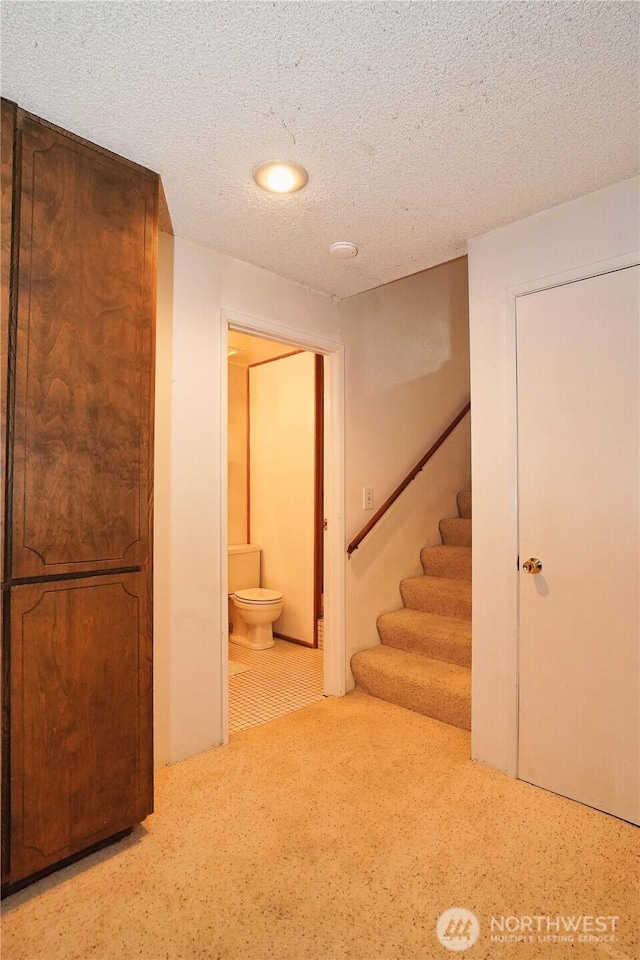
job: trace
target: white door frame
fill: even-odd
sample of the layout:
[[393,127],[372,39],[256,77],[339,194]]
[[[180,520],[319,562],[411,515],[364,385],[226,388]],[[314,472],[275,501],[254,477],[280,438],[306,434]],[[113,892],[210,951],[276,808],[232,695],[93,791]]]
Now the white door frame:
[[509,755],[513,759],[504,772],[518,778],[519,711],[518,707],[519,685],[519,593],[520,573],[515,562],[519,548],[518,438],[517,403],[517,323],[516,310],[519,297],[590,278],[635,265],[640,264],[640,251],[635,251],[621,256],[578,267],[553,275],[524,282],[506,289],[507,342],[506,346],[509,368],[512,374],[509,383],[509,411],[510,415],[509,432],[512,439],[510,455],[506,465],[510,475],[514,509],[512,530],[513,558],[510,564],[510,580],[512,628],[511,635],[514,639],[507,669],[511,679],[513,725],[509,733],[510,746]]
[[228,458],[228,329],[283,343],[325,356],[324,422],[325,426],[324,465],[324,515],[328,522],[324,549],[325,584],[324,695],[342,697],[346,690],[345,581],[346,550],[345,545],[345,455],[344,344],[300,330],[287,327],[267,320],[251,317],[223,308],[221,312],[220,335],[220,426],[221,448],[219,485],[220,495],[222,576],[220,602],[223,613],[220,675],[223,743],[228,743],[228,626],[226,614],[228,599],[227,565],[224,560],[228,553],[228,491],[227,486]]

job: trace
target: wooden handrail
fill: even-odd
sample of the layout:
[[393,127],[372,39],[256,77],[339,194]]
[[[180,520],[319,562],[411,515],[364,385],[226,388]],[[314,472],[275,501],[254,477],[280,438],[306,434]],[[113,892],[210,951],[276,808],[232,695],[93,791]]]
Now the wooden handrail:
[[401,483],[350,543],[347,550],[349,558],[359,546],[362,541],[370,532],[407,487],[423,469],[431,458],[469,411],[471,405],[469,401],[443,432],[418,463],[412,469]]

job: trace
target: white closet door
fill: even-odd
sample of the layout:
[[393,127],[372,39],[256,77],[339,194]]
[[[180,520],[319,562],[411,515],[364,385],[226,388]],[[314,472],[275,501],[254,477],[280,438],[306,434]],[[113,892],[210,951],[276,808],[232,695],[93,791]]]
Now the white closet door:
[[[640,434],[639,267],[632,267],[518,298],[517,307],[520,599],[519,662],[519,778],[637,823],[640,818],[640,670]],[[523,564],[533,558],[543,564],[540,573],[527,573]]]

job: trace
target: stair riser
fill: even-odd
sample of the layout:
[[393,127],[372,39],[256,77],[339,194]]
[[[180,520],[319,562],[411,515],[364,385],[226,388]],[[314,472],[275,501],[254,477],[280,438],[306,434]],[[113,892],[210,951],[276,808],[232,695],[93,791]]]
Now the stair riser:
[[389,631],[378,622],[378,632],[382,643],[395,648],[422,655],[437,660],[471,668],[471,639],[456,641],[449,637],[426,633],[412,632]]
[[357,663],[352,666],[356,684],[371,695],[456,727],[466,730],[471,730],[471,710],[470,697],[453,696],[449,694],[445,696],[439,691],[423,687],[405,680],[397,681],[388,677],[377,677],[373,671],[360,669]]
[[470,519],[452,518],[441,520],[439,526],[441,536],[443,544],[447,545],[468,547],[472,547],[472,528]]
[[472,580],[472,567],[470,551],[464,555],[455,554],[451,556],[440,548],[427,547],[421,551],[421,562],[425,574],[429,576],[457,579]]
[[457,498],[457,503],[459,515],[462,518],[472,518],[472,501],[471,492],[466,491],[458,493]]
[[[409,608],[443,616],[453,617],[466,620],[471,620],[471,589],[464,593],[460,591],[453,594],[449,592],[439,592],[434,586],[417,583],[414,579],[401,582],[400,589],[404,605]],[[461,585],[467,581],[460,581]]]

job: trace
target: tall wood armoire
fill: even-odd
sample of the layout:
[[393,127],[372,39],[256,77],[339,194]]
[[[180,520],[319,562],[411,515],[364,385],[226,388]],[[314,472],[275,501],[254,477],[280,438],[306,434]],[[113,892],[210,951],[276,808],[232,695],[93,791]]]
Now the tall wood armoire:
[[152,812],[152,719],[151,528],[154,333],[158,187],[157,175],[2,101],[2,437],[4,463],[2,750],[3,782],[2,878],[5,891],[130,828]]

